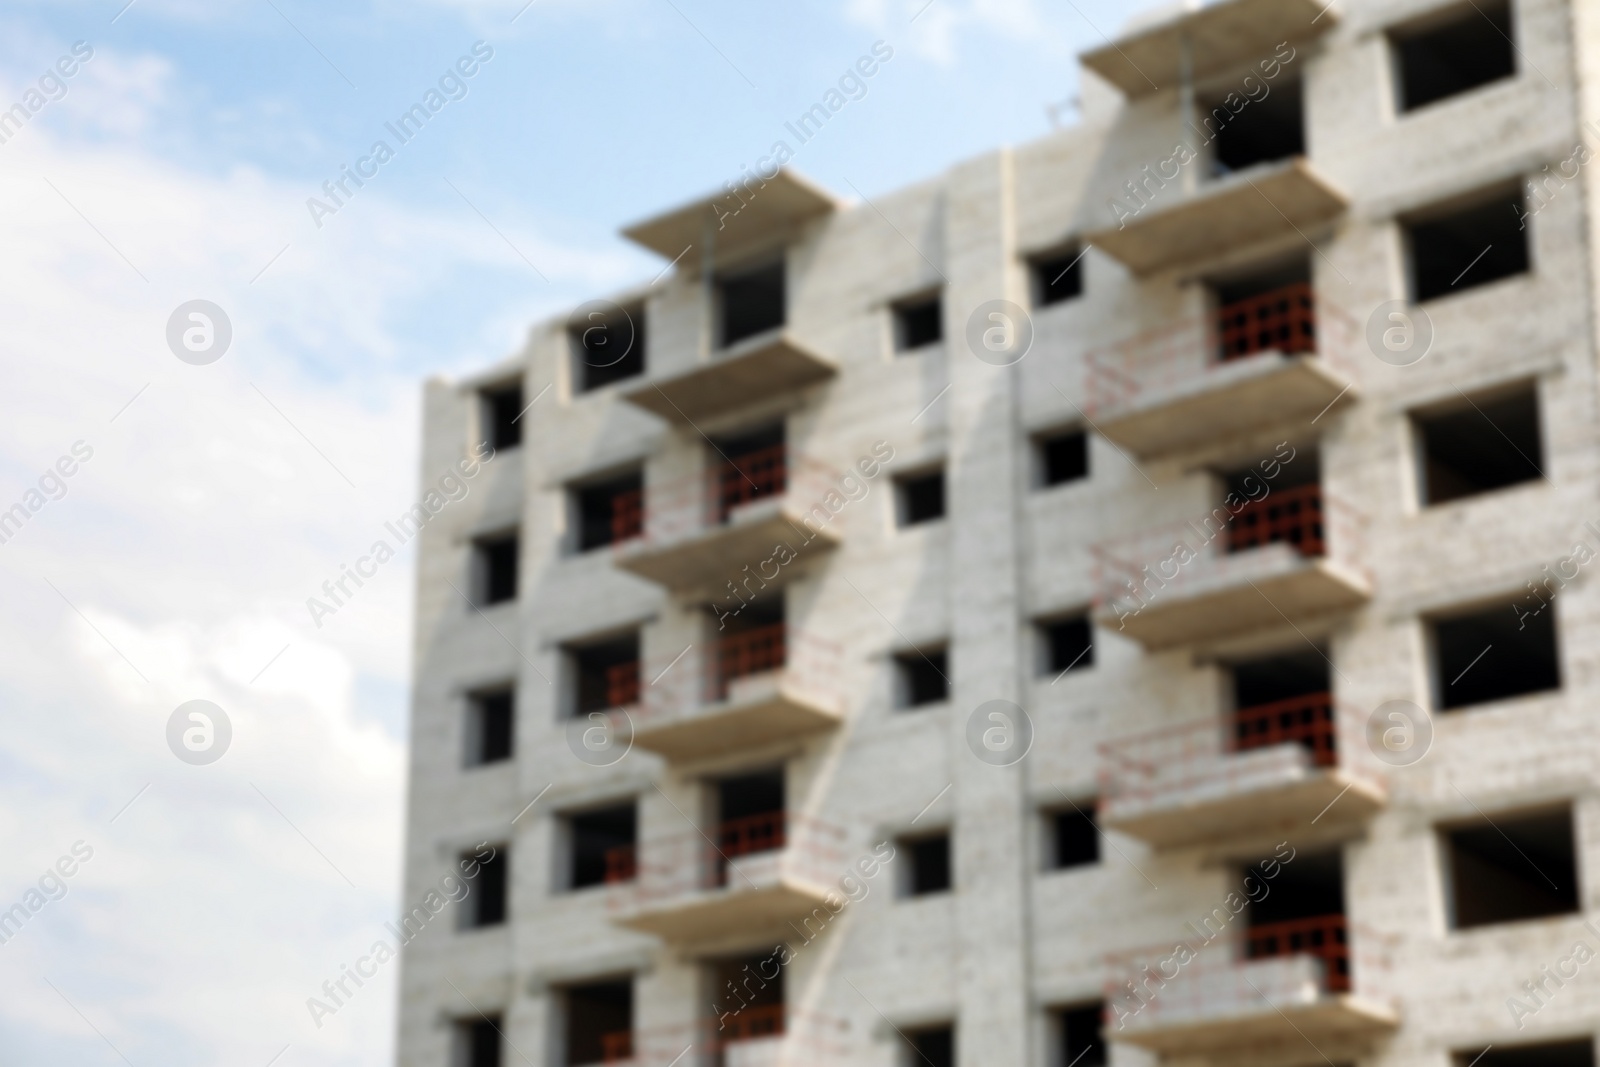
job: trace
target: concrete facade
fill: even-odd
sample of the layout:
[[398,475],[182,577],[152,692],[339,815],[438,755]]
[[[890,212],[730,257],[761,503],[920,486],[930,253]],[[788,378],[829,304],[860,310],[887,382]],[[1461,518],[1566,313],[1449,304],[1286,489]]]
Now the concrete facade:
[[[790,944],[785,1001],[821,1022],[817,1044],[754,1042],[727,1055],[883,1067],[912,1062],[898,1032],[953,1022],[958,1062],[1003,1067],[1063,1067],[1052,1011],[1105,999],[1115,955],[1182,938],[1278,843],[1341,851],[1356,994],[1390,1011],[1398,1025],[1326,1039],[1221,1027],[1220,1044],[1151,1051],[1105,1028],[1114,1067],[1172,1062],[1445,1067],[1460,1052],[1600,1034],[1600,963],[1534,1002],[1522,984],[1567,955],[1600,910],[1600,727],[1594,719],[1600,603],[1585,573],[1555,599],[1561,688],[1434,715],[1432,750],[1410,767],[1378,764],[1360,740],[1368,712],[1394,699],[1439,712],[1426,620],[1464,606],[1520,602],[1543,566],[1569,556],[1600,514],[1596,399],[1596,176],[1586,166],[1528,219],[1530,270],[1422,304],[1436,338],[1426,359],[1402,368],[1378,360],[1363,339],[1370,315],[1409,292],[1402,219],[1477,189],[1540,177],[1599,135],[1600,9],[1577,0],[1514,0],[1517,74],[1408,114],[1396,114],[1388,28],[1449,7],[1430,0],[1343,0],[1313,31],[1301,27],[1284,75],[1302,79],[1308,163],[1349,202],[1331,223],[1239,245],[1224,224],[1199,261],[1140,274],[1098,246],[1085,253],[1082,296],[1044,307],[1030,288],[1029,258],[1118,225],[1110,202],[1181,139],[1184,92],[1171,82],[1132,99],[1085,69],[1081,123],[1037,142],[976,158],[909,189],[825,212],[740,253],[785,259],[788,333],[837,368],[822,384],[759,399],[689,425],[657,417],[620,394],[716,360],[704,278],[681,268],[648,290],[612,296],[648,322],[645,377],[580,393],[567,321],[538,325],[521,353],[470,381],[427,383],[421,481],[433,485],[484,436],[481,389],[520,379],[529,408],[520,447],[502,450],[424,529],[420,548],[404,908],[409,909],[471,848],[487,840],[511,857],[507,922],[465,931],[446,913],[404,950],[398,1056],[403,1067],[461,1064],[453,1024],[492,1014],[505,1032],[501,1063],[563,1064],[559,989],[587,979],[632,976],[634,1035],[686,1033],[712,1013],[705,958]],[[608,767],[575,758],[567,715],[571,643],[638,628],[645,688],[684,648],[714,641],[703,589],[679,594],[620,568],[613,550],[574,551],[569,485],[608,471],[643,468],[648,531],[653,487],[692,483],[714,458],[706,438],[777,420],[790,450],[843,476],[885,443],[894,456],[834,518],[838,548],[801,557],[781,580],[788,628],[837,650],[826,680],[843,701],[838,727],[698,760],[667,760],[639,746]],[[1103,742],[1230,713],[1223,664],[1311,643],[1331,660],[1340,715],[1357,727],[1340,756],[1381,782],[1385,802],[1355,822],[1281,821],[1243,836],[1163,848],[1108,830],[1096,865],[1046,870],[1046,817],[1070,801],[1089,811],[1104,784]],[[783,766],[788,811],[839,830],[812,884],[833,885],[880,842],[949,831],[953,890],[909,899],[896,891],[905,848],[812,939],[747,925],[687,946],[621,925],[618,886],[560,889],[565,814],[636,798],[640,847],[706,827],[705,781],[720,773]],[[1359,604],[1146,647],[1118,631],[1095,546],[1142,544],[1150,531],[1207,514],[1218,498],[1217,473],[1270,456],[1281,441],[1318,458],[1324,490],[1359,513],[1359,532],[1329,549],[1370,583]],[[1206,314],[1207,278],[1286,255],[1308,262],[1322,319],[1347,321],[1341,368],[1353,389],[1317,419],[1275,419],[1269,405],[1194,449],[1137,458],[1099,434],[1093,363],[1140,333]],[[1553,804],[1573,807],[1578,913],[1454,931],[1440,826]],[[1420,504],[1413,411],[1532,381],[1542,430],[1542,478],[1444,504]],[[465,767],[466,694],[505,682],[516,684],[514,758]],[[1008,767],[982,762],[967,741],[975,709],[994,699],[1022,705],[1035,732],[1030,751]],[[997,299],[1028,309],[1032,349],[1009,367],[976,359],[966,340],[975,309]],[[517,598],[473,607],[472,539],[515,527],[521,540]],[[1059,675],[1041,669],[1036,620],[1095,611],[1093,666]],[[895,707],[894,656],[946,647],[949,700],[911,709]],[[1035,436],[1073,426],[1089,431],[1089,477],[1045,489],[1036,485]],[[905,296],[940,292],[944,340],[909,354],[894,351],[891,307]],[[943,465],[946,517],[897,529],[892,478]],[[1207,190],[1186,175],[1153,194],[1151,215]],[[1224,88],[1264,57],[1242,56],[1209,84]],[[1538,1006],[1519,1025],[1507,998]],[[730,582],[757,559],[728,559]]]

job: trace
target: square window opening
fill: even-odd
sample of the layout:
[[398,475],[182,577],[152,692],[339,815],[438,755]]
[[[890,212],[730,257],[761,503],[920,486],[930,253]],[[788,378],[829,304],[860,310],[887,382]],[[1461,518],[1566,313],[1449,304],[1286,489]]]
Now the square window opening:
[[570,850],[569,863],[570,875],[567,888],[575,890],[598,885],[632,882],[636,875],[637,805],[631,801],[625,804],[567,815],[565,819]]
[[474,583],[478,605],[488,606],[516,599],[518,589],[519,538],[516,533],[481,538],[474,542]]
[[1049,813],[1049,846],[1047,854],[1047,870],[1061,870],[1100,863],[1100,833],[1095,818],[1095,804],[1093,800],[1085,800],[1072,806]]
[[1586,1037],[1578,1040],[1533,1045],[1495,1046],[1456,1053],[1453,1059],[1453,1067],[1522,1067],[1595,1067],[1593,1039]]
[[636,470],[604,481],[575,486],[571,491],[577,522],[577,549],[580,553],[642,537],[644,522],[643,474]]
[[1529,387],[1509,396],[1476,398],[1470,406],[1429,414],[1413,414],[1413,424],[1420,454],[1422,502],[1426,507],[1541,479],[1543,461],[1541,424],[1536,391]]
[[1521,188],[1511,187],[1474,200],[1469,205],[1402,221],[1409,253],[1413,301],[1421,303],[1530,271],[1529,241],[1524,221],[1524,200]]
[[942,300],[938,294],[904,302],[893,307],[895,349],[899,352],[909,352],[937,343],[943,339]]
[[467,766],[479,766],[508,760],[512,757],[514,745],[515,693],[512,687],[501,687],[472,693],[468,697],[467,736],[465,749]]
[[579,393],[586,393],[622,380],[642,375],[645,369],[646,321],[644,307],[637,306],[608,313],[598,310],[589,312],[585,320],[573,323],[568,330]]
[[493,852],[486,858],[481,858],[478,852],[461,853],[459,869],[465,872],[476,868],[476,873],[464,877],[468,891],[461,903],[459,915],[461,929],[476,929],[500,925],[506,921],[507,911],[508,865],[507,846],[503,843],[492,846]]
[[1068,432],[1045,435],[1036,439],[1037,485],[1044,488],[1086,479],[1090,474],[1088,436],[1086,431],[1074,430]]
[[1060,1050],[1057,1067],[1105,1067],[1108,1059],[1103,1031],[1105,1009],[1104,1002],[1096,1002],[1066,1007],[1056,1011]]
[[502,1067],[503,1061],[502,1056],[501,1017],[497,1015],[482,1018],[456,1021],[454,1038],[455,1054],[452,1060],[463,1067]]
[[1450,13],[1443,21],[1435,19],[1419,27],[1402,27],[1390,33],[1400,112],[1407,112],[1516,74],[1513,21],[1509,1],[1477,3]]
[[1056,304],[1080,297],[1084,290],[1083,263],[1085,249],[1076,245],[1034,258],[1029,264],[1035,305],[1040,307]]
[[563,992],[565,1054],[563,1061],[567,1067],[586,1067],[593,1064],[614,1063],[632,1058],[633,1018],[633,988],[631,979],[625,978],[567,987]]
[[1232,730],[1234,749],[1242,751],[1296,742],[1306,748],[1314,766],[1334,766],[1338,762],[1336,725],[1331,690],[1330,666],[1320,649],[1311,649],[1234,663],[1230,670],[1234,701]]
[[1305,154],[1304,112],[1302,88],[1298,78],[1287,78],[1270,87],[1266,95],[1253,99],[1245,99],[1237,111],[1225,102],[1228,98],[1241,99],[1237,94],[1203,102],[1202,132],[1211,138],[1212,173],[1217,176],[1233,173],[1259,164],[1275,162]]
[[943,519],[945,512],[945,479],[943,469],[897,479],[895,484],[898,525],[903,528]]
[[640,634],[636,631],[618,637],[571,647],[568,651],[571,668],[572,687],[570,704],[574,718],[638,704],[640,691]]
[[900,848],[907,854],[908,862],[903,869],[902,894],[910,898],[949,891],[952,887],[950,836],[946,833],[904,840]]
[[735,509],[755,501],[783,494],[787,491],[789,458],[784,424],[776,423],[757,429],[712,439],[712,485],[717,521],[727,523]]
[[917,708],[948,701],[950,688],[947,650],[942,649],[927,649],[897,654],[894,658],[896,690],[896,706],[903,709]]
[[1576,913],[1578,909],[1577,861],[1571,808],[1556,811],[1518,815],[1501,815],[1443,829],[1448,875],[1451,927],[1456,930]]
[[907,1067],[954,1067],[955,1061],[954,1028],[948,1025],[909,1030],[905,1035],[908,1046],[904,1060]]
[[1094,665],[1093,628],[1087,613],[1064,618],[1044,621],[1038,625],[1041,653],[1041,675],[1056,677],[1066,672],[1087,669]]
[[761,268],[722,277],[716,282],[719,311],[719,339],[721,347],[729,347],[745,339],[784,326],[786,318],[785,267],[781,261]]
[[[773,969],[778,960],[770,953],[716,959],[708,962],[705,973],[714,1020],[717,1024],[717,1043],[723,1046],[740,1041],[781,1036],[787,1031],[785,976],[782,966]],[[725,1062],[726,1056],[718,1055],[714,1061]]]
[[520,417],[523,410],[523,389],[521,383],[484,390],[480,395],[481,405],[481,416],[485,441],[491,448],[497,451],[520,445],[522,440],[522,426]]
[[1561,684],[1554,609],[1547,607],[1536,614],[1523,614],[1498,605],[1471,613],[1436,619],[1431,624],[1435,671],[1436,706],[1445,711],[1561,688]]

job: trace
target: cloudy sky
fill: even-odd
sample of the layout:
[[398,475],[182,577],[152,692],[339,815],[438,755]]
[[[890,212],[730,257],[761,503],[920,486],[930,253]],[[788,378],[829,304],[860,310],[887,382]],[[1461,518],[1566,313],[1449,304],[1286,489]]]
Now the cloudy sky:
[[[532,321],[594,295],[653,277],[664,265],[616,238],[618,226],[717,187],[754,161],[878,39],[896,50],[867,93],[798,153],[794,166],[836,191],[874,193],[927,177],[961,158],[1047,131],[1046,107],[1075,95],[1074,55],[1146,3],[1093,0],[819,0],[783,8],[724,0],[11,0],[0,15],[0,111],[21,103],[27,123],[0,124],[0,361],[0,512],[21,503],[29,518],[0,547],[0,908],[38,906],[0,949],[0,1050],[9,1065],[376,1065],[392,1063],[393,969],[317,1031],[304,1001],[396,912],[405,759],[411,560],[402,555],[320,630],[309,625],[304,601],[414,496],[420,381],[504,359]],[[208,366],[179,362],[165,341],[173,310],[195,298],[221,306],[233,328],[229,350]],[[191,767],[166,744],[168,717],[190,699],[223,707],[234,737],[220,762]],[[400,146],[384,130],[478,42],[493,54],[416,138]],[[382,138],[396,151],[337,211],[314,219],[306,203]]]

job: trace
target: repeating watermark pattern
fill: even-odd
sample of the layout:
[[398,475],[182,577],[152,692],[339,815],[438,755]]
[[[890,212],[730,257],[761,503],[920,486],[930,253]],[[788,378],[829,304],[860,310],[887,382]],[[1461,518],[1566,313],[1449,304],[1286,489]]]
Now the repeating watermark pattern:
[[20,500],[0,514],[0,545],[8,544],[29,520],[49,503],[63,499],[68,493],[68,479],[77,473],[81,464],[94,457],[94,449],[85,440],[77,440],[70,448],[70,455],[63,455],[40,475],[35,486],[26,490]]
[[64,898],[69,892],[69,880],[94,856],[94,848],[81,839],[72,844],[68,854],[63,855],[38,878],[37,885],[27,889],[18,901],[0,913],[0,945],[8,944],[32,918],[50,904]]
[[[827,122],[851,102],[863,99],[868,93],[868,82],[894,55],[894,49],[881,39],[872,44],[870,54],[864,54],[839,77],[836,87],[827,89],[819,102],[814,104],[792,122],[785,122],[785,129],[794,136],[799,146],[803,146],[816,136]],[[729,219],[737,216],[798,152],[780,137],[766,154],[758,159],[754,168],[741,164],[739,179],[724,182],[726,196],[711,203],[720,229],[725,228]]]
[[1365,328],[1365,337],[1369,349],[1379,360],[1392,366],[1401,367],[1409,366],[1421,361],[1431,349],[1434,338],[1434,329],[1430,317],[1425,310],[1402,300],[1392,300],[1379,305],[1370,315]]
[[170,715],[165,730],[168,746],[176,757],[186,763],[198,766],[214,763],[222,757],[231,745],[232,735],[231,720],[221,707],[210,701],[199,699],[180,704]]
[[[1598,552],[1586,541],[1574,542],[1571,553],[1554,563],[1541,566],[1541,579],[1529,579],[1526,584],[1529,594],[1529,599],[1521,604],[1514,602],[1511,606],[1519,621],[1519,630],[1525,629],[1529,618],[1537,617],[1554,599],[1556,594],[1578,578],[1583,567],[1596,558]],[[1600,539],[1600,526],[1592,520],[1585,523],[1585,529]]]
[[232,335],[231,319],[219,305],[205,299],[194,299],[179,305],[169,317],[166,328],[166,337],[169,348],[178,359],[192,365],[208,365],[220,359],[231,345]]
[[[1596,948],[1585,939],[1580,939],[1553,965],[1542,966],[1533,978],[1523,982],[1521,987],[1526,1000],[1514,996],[1506,998],[1506,1006],[1518,1030],[1525,1028],[1526,1020],[1536,1015],[1554,999],[1556,992],[1578,977],[1581,968],[1597,956]],[[1584,922],[1584,928],[1600,940],[1600,928],[1593,919]]]
[[1250,104],[1265,100],[1271,93],[1270,84],[1297,55],[1297,51],[1286,41],[1277,46],[1273,56],[1258,63],[1262,77],[1252,74],[1244,76],[1239,91],[1230,91],[1201,121],[1204,130],[1196,129],[1185,120],[1199,140],[1195,143],[1179,142],[1168,156],[1153,165],[1147,164],[1141,168],[1142,178],[1130,179],[1123,184],[1129,203],[1114,197],[1108,198],[1107,205],[1121,229],[1157,200],[1168,184],[1179,177],[1185,167],[1200,158],[1202,150]]
[[1034,739],[1034,729],[1030,718],[1024,708],[1010,701],[995,698],[980,705],[969,715],[965,731],[965,739],[970,750],[980,761],[993,766],[1011,766],[1022,760],[1030,750]]
[[1138,980],[1130,979],[1124,983],[1122,995],[1111,1001],[1108,1007],[1114,1013],[1118,1030],[1125,1028],[1127,1020],[1137,1015],[1153,1002],[1168,983],[1176,979],[1184,967],[1198,958],[1200,951],[1217,940],[1251,903],[1259,903],[1267,898],[1271,890],[1270,882],[1295,858],[1297,851],[1285,840],[1277,845],[1272,856],[1258,863],[1244,876],[1240,890],[1230,890],[1222,901],[1196,923],[1192,919],[1184,924],[1195,938],[1176,941],[1169,953],[1152,966],[1144,969]]
[[566,731],[566,738],[569,749],[581,762],[594,767],[604,767],[613,765],[625,757],[632,748],[634,737],[634,728],[631,716],[623,709],[615,709],[609,712],[591,712],[587,716],[569,719]]
[[581,304],[568,318],[568,333],[577,339],[581,358],[587,366],[604,369],[616,365],[631,352],[637,340],[637,328],[632,318],[624,308],[612,301],[598,298]]
[[[469,93],[468,80],[475,76],[494,56],[494,48],[480,39],[471,46],[470,55],[463,55],[438,78],[437,87],[428,87],[419,102],[414,103],[395,120],[383,124],[399,146],[403,146],[416,137],[431,118],[442,111],[448,102],[463,100]],[[325,217],[335,215],[371,180],[378,176],[381,168],[396,156],[396,148],[380,138],[373,143],[368,153],[356,159],[354,165],[342,164],[336,177],[323,182],[322,189],[325,199],[309,196],[305,205],[315,226],[320,231]]]
[[69,81],[94,54],[94,49],[86,42],[81,40],[73,43],[69,54],[60,56],[51,69],[47,69],[37,80],[36,86],[25,90],[20,101],[0,113],[0,144],[5,144],[15,137],[32,118],[49,104],[63,99],[69,91]]
[[[431,486],[419,501],[395,519],[384,523],[384,528],[395,541],[393,545],[381,537],[373,542],[365,555],[358,557],[353,568],[348,564],[341,564],[341,573],[337,578],[325,580],[321,588],[328,601],[313,596],[307,598],[306,605],[311,620],[317,629],[322,628],[324,617],[334,615],[351,600],[365,583],[377,575],[379,567],[395,557],[398,549],[417,536],[423,527],[449,504],[466,498],[470,491],[469,481],[494,457],[494,450],[486,442],[475,445],[467,456],[438,478],[435,486]],[[348,588],[353,581],[355,590]]]
[[[1539,213],[1553,201],[1567,186],[1578,178],[1583,168],[1595,157],[1587,143],[1581,141],[1573,147],[1571,154],[1556,165],[1556,172],[1552,173],[1549,163],[1543,166],[1543,177],[1528,179],[1526,204],[1532,204],[1519,214],[1519,229],[1525,230],[1528,219]],[[1582,130],[1600,136],[1600,128],[1592,120],[1583,124]]]
[[1426,710],[1412,701],[1400,699],[1388,701],[1378,706],[1368,718],[1366,732],[1367,746],[1379,760],[1391,766],[1408,766],[1419,762],[1430,750],[1434,734],[1432,718]]
[[356,959],[353,967],[342,963],[335,977],[324,981],[320,990],[324,999],[315,996],[307,998],[306,1006],[316,1030],[322,1028],[326,1017],[335,1015],[354,998],[366,981],[375,978],[384,964],[398,957],[403,948],[422,934],[429,924],[451,904],[458,904],[470,894],[472,880],[477,877],[482,865],[495,859],[496,850],[486,842],[481,842],[471,855],[458,862],[459,876],[453,871],[442,876],[436,886],[430,887],[420,901],[401,917],[398,925],[392,921],[384,924],[384,930],[393,940],[376,939],[366,954]]
[[1008,300],[996,299],[981,304],[971,313],[966,324],[965,337],[969,350],[980,360],[995,366],[1005,367],[1019,363],[1028,353],[1034,340],[1034,329],[1031,317],[1024,308]]

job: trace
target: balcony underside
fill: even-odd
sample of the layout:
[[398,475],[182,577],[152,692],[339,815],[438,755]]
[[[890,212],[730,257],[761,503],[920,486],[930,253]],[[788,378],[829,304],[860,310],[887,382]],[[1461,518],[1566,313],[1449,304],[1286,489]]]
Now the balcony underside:
[[[1155,650],[1194,645],[1279,626],[1358,607],[1372,596],[1368,580],[1345,566],[1324,558],[1307,559],[1281,543],[1224,558],[1230,562],[1251,555],[1255,565],[1197,577],[1180,586],[1155,590],[1142,611],[1120,615],[1114,605],[1096,612],[1095,623]],[[1130,601],[1123,609],[1138,607]]]
[[1136,1016],[1124,1029],[1108,1028],[1107,1037],[1165,1055],[1214,1054],[1255,1046],[1292,1042],[1298,1051],[1309,1044],[1345,1053],[1397,1028],[1398,1016],[1388,1007],[1355,994],[1322,995],[1302,1001],[1268,1002],[1259,998],[1232,1011],[1205,1012],[1186,1016],[1164,1012],[1159,1020],[1142,1025]]
[[752,874],[753,887],[739,871],[729,870],[727,887],[699,891],[642,906],[616,920],[621,925],[658,936],[677,946],[691,948],[697,944],[752,939],[789,930],[788,923],[799,923],[819,908],[831,915],[824,902],[826,888],[781,874],[768,878],[752,872],[752,866],[742,857],[732,861],[743,871]]
[[[814,528],[802,524],[805,507],[813,503],[790,497],[772,497],[736,508],[726,524],[710,526],[699,533],[657,542],[647,539],[618,546],[615,557],[616,565],[681,595],[701,594],[727,597],[726,585],[731,581],[737,585],[754,576],[757,580],[748,587],[747,594],[765,587],[781,586],[792,579],[810,557],[838,546],[839,536],[833,527]],[[776,551],[781,544],[797,557],[785,564],[789,553]]]
[[[1209,844],[1305,825],[1316,819],[1325,827],[1359,825],[1384,805],[1385,793],[1377,784],[1335,768],[1308,767],[1285,761],[1283,773],[1263,775],[1261,780],[1223,781],[1215,788],[1170,789],[1147,799],[1120,799],[1105,803],[1098,814],[1101,825],[1140,839],[1155,848]],[[1254,753],[1230,757],[1240,762],[1251,760]]]
[[1288,421],[1311,420],[1337,400],[1348,401],[1356,395],[1350,381],[1317,356],[1285,357],[1273,350],[1218,365],[1173,388],[1149,392],[1122,411],[1099,415],[1096,425],[1109,440],[1141,458],[1167,455]]
[[654,378],[621,393],[622,398],[669,421],[683,424],[713,418],[825,380],[837,374],[836,364],[795,341],[786,331],[776,330],[747,340],[679,374]]
[[1123,224],[1087,234],[1087,240],[1142,276],[1166,269],[1187,268],[1258,244],[1312,230],[1336,218],[1347,206],[1349,199],[1315,171],[1303,157],[1257,167],[1207,183],[1197,192],[1186,197],[1172,183],[1155,194],[1155,201]]
[[654,720],[643,716],[635,727],[634,741],[638,746],[657,753],[672,761],[686,761],[754,748],[835,728],[842,719],[839,710],[831,701],[804,691],[786,672],[774,671],[735,680],[730,686],[728,699],[688,713]]
[[1080,61],[1132,99],[1176,87],[1182,75],[1182,36],[1190,38],[1194,78],[1200,81],[1231,68],[1273,58],[1279,42],[1295,42],[1331,29],[1337,24],[1338,14],[1318,0],[1229,0],[1155,25],[1083,54]]

